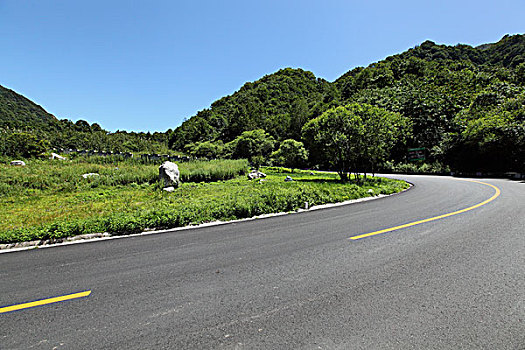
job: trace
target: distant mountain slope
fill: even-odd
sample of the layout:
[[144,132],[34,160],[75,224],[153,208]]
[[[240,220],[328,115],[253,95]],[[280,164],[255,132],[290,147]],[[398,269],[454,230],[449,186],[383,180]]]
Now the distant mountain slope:
[[520,64],[525,62],[525,35],[511,35],[513,36],[505,35],[499,42],[478,47],[478,49],[484,52],[486,57],[486,62],[492,64],[498,64],[507,67],[515,68]]
[[[420,146],[430,148],[439,145],[448,132],[457,131],[460,126],[454,120],[459,112],[470,107],[479,96],[494,95],[492,102],[496,104],[523,95],[524,91],[525,51],[525,35],[520,35],[506,36],[497,43],[484,45],[476,48],[466,45],[446,46],[427,41],[403,53],[389,57],[365,68],[356,68],[346,73],[334,82],[340,91],[342,103],[356,102],[372,104],[393,111],[398,112],[411,119],[414,127],[414,135],[411,142],[413,146]],[[482,107],[489,111],[493,106],[487,105]]]
[[288,68],[266,76],[252,83],[247,83],[238,91],[213,103],[209,109],[205,109],[179,126],[170,136],[170,146],[180,150],[188,143],[219,140],[229,141],[247,130],[263,128],[278,140],[289,138],[301,139],[300,129],[308,120],[317,116],[331,106],[355,102],[367,103],[401,113],[412,120],[414,127],[414,136],[411,142],[414,146],[432,147],[438,144],[446,133],[452,131],[456,126],[453,122],[454,117],[462,110],[470,106],[478,94],[494,92],[499,94],[502,99],[519,95],[523,89],[525,64],[525,35],[507,35],[498,42],[475,47],[459,44],[454,46],[440,45],[428,40],[416,47],[368,66],[352,69],[332,83],[315,77],[311,72]]
[[74,123],[70,120],[65,119],[59,120],[40,106],[10,89],[0,86],[0,157],[4,155],[11,156],[22,156],[23,152],[18,155],[15,150],[21,149],[20,145],[13,145],[13,142],[22,143],[16,140],[25,140],[29,136],[9,137],[14,134],[30,134],[39,141],[43,140],[50,148],[71,148],[116,151],[147,152],[167,153],[167,133],[138,133],[121,131],[114,133],[109,133],[96,123],[90,124],[83,120],[79,120]]
[[51,125],[55,125],[58,120],[51,114],[46,111],[40,106],[31,101],[25,97],[7,88],[0,86],[0,129],[23,129],[28,127],[35,128],[47,128]]
[[319,115],[330,105],[337,101],[339,92],[333,85],[322,79],[315,77],[313,73],[299,69],[285,68],[273,74],[267,75],[257,81],[245,84],[240,90],[213,103],[210,109],[203,110],[177,128],[171,136],[170,141],[173,148],[182,149],[185,144],[198,141],[217,140],[229,141],[233,139],[244,131],[260,128],[264,129],[277,139],[292,137],[299,138],[302,125],[311,117]]

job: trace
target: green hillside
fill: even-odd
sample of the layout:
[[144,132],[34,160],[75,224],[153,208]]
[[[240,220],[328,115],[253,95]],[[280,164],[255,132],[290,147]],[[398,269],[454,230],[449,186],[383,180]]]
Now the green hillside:
[[46,111],[40,106],[13,91],[2,86],[0,86],[0,130],[5,129],[10,129],[10,130],[30,128],[48,129],[56,126],[58,121],[54,116]]
[[207,141],[220,140],[227,142],[232,140],[244,131],[258,129],[263,129],[275,138],[279,139],[292,138],[300,138],[302,127],[308,119],[319,115],[330,106],[337,104],[339,93],[335,86],[325,80],[315,77],[313,73],[299,69],[285,68],[254,82],[247,83],[238,91],[232,95],[220,99],[212,104],[210,108],[200,112],[195,116],[182,123],[170,137],[170,146],[176,149],[182,149],[186,144],[199,141]]
[[111,133],[103,129],[96,123],[90,124],[82,119],[75,122],[65,119],[59,120],[40,106],[10,89],[0,86],[0,156],[21,157],[29,157],[38,155],[52,148],[66,148],[129,152],[167,153],[167,133],[138,133],[122,131]]
[[[169,148],[200,156],[231,157],[246,156],[247,148],[241,145],[264,143],[266,148],[257,161],[269,161],[269,156],[286,138],[304,142],[302,131],[304,125],[333,107],[355,104],[370,105],[399,114],[408,119],[410,127],[392,150],[383,168],[387,170],[392,164],[406,162],[407,148],[425,148],[426,162],[462,171],[475,171],[496,172],[525,170],[525,35],[507,35],[497,42],[474,47],[461,44],[450,46],[427,41],[413,48],[365,67],[354,68],[332,82],[316,77],[313,73],[299,69],[286,68],[246,84],[232,95],[223,97],[184,122],[173,131],[169,130],[165,133],[108,133],[97,124],[91,125],[84,121],[58,120],[34,103],[10,90],[0,86],[0,137],[5,139],[10,133],[27,130],[53,147],[91,148],[124,151],[152,151]],[[308,162],[309,166],[322,165],[323,156],[310,147]]]
[[[391,159],[397,162],[403,162],[407,147],[425,147],[428,161],[445,163],[467,170],[522,169],[523,165],[523,141],[525,86],[525,35],[504,36],[499,42],[475,47],[460,44],[454,46],[440,45],[427,41],[414,48],[372,64],[365,68],[360,67],[350,70],[332,83],[315,77],[311,72],[288,68],[246,84],[234,94],[221,99],[185,122],[170,135],[170,146],[176,149],[183,149],[185,145],[206,141],[230,141],[248,130],[263,129],[278,141],[290,138],[301,140],[301,129],[307,121],[319,116],[330,107],[353,103],[368,104],[401,114],[411,121],[412,131],[403,147],[397,147]],[[502,155],[501,148],[510,150]],[[315,159],[315,149],[310,157]]]

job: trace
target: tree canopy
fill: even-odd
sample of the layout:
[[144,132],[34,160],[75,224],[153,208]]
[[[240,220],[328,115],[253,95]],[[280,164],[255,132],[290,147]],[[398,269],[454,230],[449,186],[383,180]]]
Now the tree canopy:
[[[329,161],[313,148],[311,139],[304,139],[303,127],[329,110],[357,103],[362,106],[373,106],[403,116],[411,127],[411,133],[402,133],[392,146],[376,143],[377,155],[369,154],[368,159],[375,159],[366,168],[372,171],[381,164],[381,158],[393,163],[406,162],[407,148],[426,148],[427,162],[444,164],[458,171],[483,171],[492,172],[521,171],[524,167],[523,153],[525,94],[525,35],[507,35],[497,42],[474,47],[467,45],[446,46],[427,41],[406,51],[369,65],[352,69],[331,83],[305,70],[286,68],[245,84],[234,94],[221,98],[174,129],[161,133],[106,132],[97,124],[90,124],[82,120],[74,122],[66,119],[59,120],[34,103],[10,90],[0,86],[0,142],[5,143],[8,136],[13,133],[27,132],[55,148],[88,148],[114,151],[167,152],[168,148],[197,156],[257,157],[258,162],[266,160],[277,144],[289,139],[303,141],[309,153],[308,166],[330,166]],[[246,141],[247,134],[252,138],[262,135],[273,142],[270,152],[260,152],[252,148],[241,149],[237,145],[240,140]]]
[[385,161],[391,150],[407,131],[407,122],[401,115],[370,105],[354,103],[346,106],[335,107],[325,112],[321,116],[310,121],[303,127],[303,137],[310,146],[311,152],[316,152],[329,161],[330,165],[337,170],[342,180],[347,180],[351,173],[373,171],[379,161]]

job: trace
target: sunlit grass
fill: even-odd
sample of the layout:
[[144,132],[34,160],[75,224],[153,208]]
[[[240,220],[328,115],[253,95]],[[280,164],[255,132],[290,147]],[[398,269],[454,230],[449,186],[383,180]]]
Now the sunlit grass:
[[[37,171],[28,172],[23,182],[15,183],[22,193],[5,195],[0,198],[0,243],[39,239],[56,239],[84,233],[107,232],[122,234],[141,231],[150,228],[170,228],[216,220],[225,220],[249,217],[276,212],[298,210],[308,201],[309,206],[342,201],[374,195],[395,193],[407,187],[405,182],[375,178],[360,185],[353,183],[340,183],[336,174],[320,173],[311,176],[309,171],[282,172],[282,169],[262,169],[269,176],[265,179],[248,181],[245,175],[238,175],[231,179],[208,182],[185,182],[172,193],[162,191],[155,181],[157,176],[157,166],[133,165],[120,164],[116,170],[114,165],[72,164],[51,164],[47,170],[43,170],[32,164],[18,172],[26,171],[32,167]],[[85,171],[115,176],[122,173],[122,177],[133,177],[143,179],[136,182],[127,183],[120,181],[113,182],[108,180],[83,182],[76,179]],[[52,183],[35,188],[30,186],[24,187],[25,181],[47,182],[39,177],[50,175],[54,179],[69,180],[73,183],[68,185]],[[208,179],[205,174],[211,171],[188,167],[184,170],[182,163],[181,172],[202,174],[196,179]],[[231,163],[232,169],[223,170],[220,174],[233,174],[239,170]],[[295,182],[284,182],[286,175],[292,176]],[[7,177],[2,173],[2,184]],[[58,170],[63,170],[68,174],[63,174]]]

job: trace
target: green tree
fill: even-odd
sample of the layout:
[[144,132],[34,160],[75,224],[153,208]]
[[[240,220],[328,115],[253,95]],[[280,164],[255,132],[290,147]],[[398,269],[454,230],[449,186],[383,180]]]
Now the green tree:
[[272,153],[271,157],[277,164],[282,165],[289,167],[293,170],[303,165],[307,161],[308,157],[308,153],[304,146],[302,142],[297,141],[293,139],[287,139],[282,142],[278,150]]
[[38,139],[35,135],[24,132],[19,133],[13,133],[9,135],[6,139],[5,154],[11,156],[28,158],[38,156],[45,152],[49,144],[46,140]]
[[384,161],[395,144],[402,138],[407,126],[406,120],[397,113],[389,112],[383,109],[369,105],[355,104],[333,108],[307,123],[303,129],[303,137],[310,146],[311,151],[320,152],[321,156],[325,157],[331,166],[337,170],[341,180],[347,181],[351,173],[366,172],[371,166],[372,170],[378,162]]
[[192,156],[200,158],[205,158],[212,159],[221,157],[223,155],[224,145],[222,141],[212,142],[206,141],[204,142],[198,142],[194,144],[189,144],[184,147],[185,151]]
[[246,131],[225,146],[231,153],[231,158],[244,158],[249,159],[253,164],[256,159],[259,166],[262,158],[265,161],[271,153],[274,147],[275,143],[274,139],[262,129],[255,129],[257,130]]

